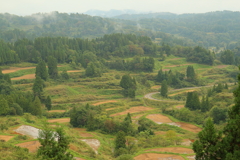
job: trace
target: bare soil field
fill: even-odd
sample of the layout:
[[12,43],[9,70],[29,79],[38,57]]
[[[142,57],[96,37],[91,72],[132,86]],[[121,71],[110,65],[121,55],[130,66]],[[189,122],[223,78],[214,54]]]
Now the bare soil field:
[[77,130],[80,136],[83,137],[95,137],[93,135],[85,131],[87,130],[84,128],[74,128],[74,130]]
[[196,90],[187,90],[179,92],[173,94],[167,95],[171,97],[172,96],[173,96],[187,92],[192,92]]
[[219,66],[215,66],[214,68],[225,68],[229,65],[217,65]]
[[146,111],[153,110],[154,108],[147,107],[141,106],[137,106],[139,107],[132,107],[129,109],[125,111],[118,113],[116,113],[109,116],[113,117],[116,116],[125,115],[129,113],[134,113]]
[[66,110],[52,110],[48,111],[49,113],[56,112],[60,112],[61,113],[66,112]]
[[21,76],[19,77],[11,78],[11,80],[15,80],[28,79],[35,79],[35,74],[29,74],[27,75]]
[[2,70],[3,75],[4,74],[11,73],[15,72],[19,70],[23,70],[35,68],[37,67],[30,67],[18,68],[12,67],[9,69]]
[[159,114],[151,114],[145,117],[153,121],[158,124],[167,123],[172,123],[172,120],[171,120],[166,116]]
[[176,122],[176,124],[180,126],[182,128],[189,131],[196,133],[200,132],[202,129],[194,125],[188,123],[180,122]]
[[118,101],[115,100],[110,100],[106,101],[100,102],[93,104],[95,106],[107,103],[113,103]]
[[184,108],[184,105],[179,105],[177,106],[174,107],[178,109]]
[[82,139],[80,140],[86,143],[94,150],[97,155],[98,153],[98,151],[97,151],[100,146],[100,141],[96,139]]
[[54,119],[48,120],[48,122],[53,123],[57,122],[58,123],[63,123],[70,122],[70,118],[62,118],[58,119]]
[[40,145],[39,141],[29,141],[31,142],[26,142],[18,144],[15,145],[23,148],[27,148],[29,151],[29,152],[33,153],[31,152],[36,152],[41,145]]
[[0,140],[4,140],[6,142],[10,140],[10,139],[14,137],[14,136],[0,135]]
[[23,135],[27,135],[34,138],[34,139],[38,138],[38,134],[40,129],[30,126],[26,125],[23,125],[19,127],[15,130],[14,129],[15,132]]
[[145,151],[149,151],[164,152],[178,153],[181,154],[191,154],[195,152],[192,150],[193,149],[178,147],[168,147],[166,148],[158,148],[147,150]]
[[158,89],[162,86],[158,85],[154,85],[156,86],[152,86],[151,89]]
[[186,160],[182,157],[177,155],[165,154],[149,153],[143,153],[145,154],[141,154],[133,158],[136,160]]

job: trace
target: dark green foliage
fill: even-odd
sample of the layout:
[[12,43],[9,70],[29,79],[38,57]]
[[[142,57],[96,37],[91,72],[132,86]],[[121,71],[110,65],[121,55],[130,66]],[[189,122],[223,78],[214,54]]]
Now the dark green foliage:
[[3,98],[1,98],[0,101],[0,115],[7,115],[9,111],[10,108],[9,107],[7,100]]
[[135,98],[136,84],[136,83],[135,79],[130,77],[130,75],[123,75],[121,81],[120,80],[120,85],[123,89],[123,95],[126,97]]
[[221,122],[225,122],[227,117],[227,109],[225,108],[221,108],[216,107],[212,108],[211,112],[211,116],[213,117],[214,124],[215,123],[219,124]]
[[220,141],[222,137],[221,133],[218,133],[216,129],[215,130],[214,125],[211,119],[208,119],[203,130],[202,131],[198,133],[199,140],[196,140],[193,144],[193,149],[196,154],[196,159],[213,160],[222,159],[222,158],[219,154],[219,150],[221,146],[220,147],[219,141]]
[[16,113],[16,115],[21,115],[19,116],[23,115],[23,110],[20,106],[19,104],[15,103],[14,103],[11,105],[12,109],[13,107]]
[[39,96],[36,96],[33,102],[31,109],[31,114],[38,116],[41,116],[42,115],[42,111],[41,102],[39,98],[37,97]]
[[61,73],[61,77],[65,80],[68,80],[70,78],[66,70],[65,70]]
[[40,61],[36,67],[35,77],[36,76],[37,77],[38,76],[42,79],[46,81],[48,77],[48,71],[47,73],[46,63],[44,61],[40,60]]
[[101,64],[98,65],[91,62],[87,65],[87,67],[85,73],[86,76],[89,77],[101,77],[102,73],[101,66],[98,66]]
[[114,153],[116,157],[122,154],[124,154],[124,149],[126,149],[126,144],[125,133],[123,131],[119,131],[116,136],[115,143],[115,149]]
[[193,66],[188,66],[187,68],[186,75],[188,80],[191,81],[195,80],[196,78],[195,72]]
[[39,137],[38,139],[41,145],[38,150],[38,156],[42,157],[42,159],[60,160],[73,160],[73,156],[68,152],[67,151],[69,147],[70,141],[69,137],[67,136],[62,128],[58,127],[55,131],[45,126],[44,130],[40,131],[39,133]]
[[201,109],[201,105],[199,100],[198,93],[196,92],[189,92],[188,91],[187,96],[185,107],[191,110],[197,110]]
[[49,110],[51,110],[52,106],[52,104],[50,96],[47,96],[47,99],[45,101],[45,107]]
[[234,52],[233,52],[230,50],[225,50],[225,51],[221,53],[220,59],[222,63],[230,65],[234,64]]
[[50,77],[50,78],[55,79],[59,78],[58,77],[58,72],[57,63],[57,59],[51,56],[48,57],[48,63],[47,61],[48,67],[48,73]]
[[35,79],[32,90],[33,90],[34,96],[42,97],[43,89],[43,81],[42,80],[38,75]]
[[4,74],[3,79],[10,84],[11,84],[11,79],[9,75],[10,74]]
[[202,98],[201,105],[201,111],[203,112],[207,112],[210,108],[210,106],[208,97],[207,95],[205,99],[204,95]]
[[165,79],[162,83],[160,91],[161,96],[166,97],[168,96],[168,87],[167,82]]

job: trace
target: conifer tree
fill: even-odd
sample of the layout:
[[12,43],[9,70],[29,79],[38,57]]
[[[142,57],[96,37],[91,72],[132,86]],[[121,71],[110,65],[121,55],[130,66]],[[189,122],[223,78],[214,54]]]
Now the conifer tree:
[[187,69],[186,73],[187,79],[191,81],[196,79],[195,71],[194,70],[193,66],[188,66]]
[[42,79],[38,76],[37,76],[34,82],[32,90],[33,90],[34,96],[42,97],[43,88],[43,84]]
[[47,96],[47,98],[45,102],[45,107],[49,110],[51,110],[52,106],[52,104],[50,96]]
[[165,79],[162,83],[160,91],[161,96],[166,97],[167,97],[168,93],[168,87],[167,82]]
[[33,102],[33,107],[31,112],[33,115],[40,116],[42,115],[42,111],[41,102],[39,98],[37,97],[39,96],[36,96]]
[[48,73],[50,77],[50,78],[55,79],[59,78],[58,77],[58,74],[57,61],[54,57],[50,56],[48,58]]
[[8,114],[10,108],[9,107],[7,100],[3,98],[0,98],[0,115],[4,115]]
[[115,150],[114,152],[115,156],[118,156],[125,153],[123,152],[126,152],[126,144],[125,133],[123,131],[119,131],[117,134],[115,141]]
[[38,76],[42,79],[46,81],[48,76],[47,68],[46,67],[46,63],[45,62],[41,60],[36,67],[35,77],[36,76],[37,77]]

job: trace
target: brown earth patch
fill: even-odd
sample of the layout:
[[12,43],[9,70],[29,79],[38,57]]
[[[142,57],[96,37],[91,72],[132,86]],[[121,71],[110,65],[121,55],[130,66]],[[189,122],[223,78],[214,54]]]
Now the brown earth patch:
[[109,103],[118,102],[115,100],[110,100],[106,101],[100,102],[93,104],[95,106],[107,103]]
[[177,106],[174,107],[178,109],[184,108],[184,105],[179,105]]
[[74,157],[75,160],[87,160],[82,158],[76,157]]
[[188,123],[180,122],[176,122],[176,124],[180,126],[182,128],[189,131],[196,133],[200,132],[202,129],[194,125]]
[[156,86],[152,86],[151,89],[158,89],[162,86],[158,85],[154,85]]
[[134,116],[133,115],[132,119],[138,119],[144,115],[145,114],[142,114]]
[[66,110],[52,110],[48,111],[49,113],[56,112],[66,112]]
[[229,65],[217,65],[219,66],[215,66],[214,68],[225,68]]
[[29,141],[31,142],[27,142],[18,144],[15,145],[23,148],[27,148],[29,151],[29,152],[33,153],[31,152],[36,152],[41,145],[40,145],[39,141]]
[[158,124],[167,123],[172,123],[172,120],[171,120],[166,116],[159,114],[151,114],[145,117],[153,121]]
[[165,71],[163,72],[168,71],[171,69],[162,69],[162,71]]
[[164,131],[157,131],[153,133],[156,135],[164,135],[168,132]]
[[191,154],[195,152],[192,150],[193,149],[178,147],[168,147],[166,148],[158,148],[147,150],[145,151],[149,151],[164,152],[178,153],[181,154]]
[[37,67],[27,67],[21,68],[17,68],[11,67],[13,68],[7,69],[2,70],[2,73],[5,74],[15,72],[19,70],[23,70],[35,68]]
[[172,96],[173,96],[187,92],[192,92],[196,90],[187,90],[179,92],[173,94],[167,95],[171,97]]
[[95,137],[93,135],[85,131],[87,130],[84,128],[74,128],[74,130],[77,130],[80,136],[83,137]]
[[166,160],[164,159],[169,160],[174,160],[172,159],[177,160],[184,160],[184,158],[180,156],[177,155],[165,154],[149,153],[143,153],[145,154],[141,154],[133,158],[136,160],[162,160],[160,159],[164,160],[162,159]]
[[58,123],[63,123],[70,122],[70,118],[62,118],[58,119],[54,119],[48,120],[48,122],[53,123],[57,122]]
[[15,80],[28,79],[35,79],[35,74],[29,74],[27,75],[21,76],[19,77],[11,78],[11,80]]
[[14,136],[0,135],[0,140],[4,140],[6,142],[10,140],[10,139],[14,137]]
[[96,139],[82,139],[80,140],[86,143],[94,150],[97,155],[98,153],[98,151],[97,151],[100,146],[100,141]]
[[137,106],[139,107],[132,107],[129,109],[125,111],[118,113],[110,115],[111,117],[116,116],[124,115],[130,113],[134,113],[146,111],[153,110],[153,108],[141,106]]
[[190,63],[186,64],[181,64],[177,65],[165,66],[166,68],[171,67],[169,68],[174,67],[178,67],[182,66],[191,65]]

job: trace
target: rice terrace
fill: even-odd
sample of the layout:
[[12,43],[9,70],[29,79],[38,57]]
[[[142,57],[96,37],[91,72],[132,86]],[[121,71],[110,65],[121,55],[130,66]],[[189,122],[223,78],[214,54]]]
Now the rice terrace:
[[[197,19],[194,14],[174,16],[168,13],[160,14],[126,14],[107,18],[95,16],[88,16],[84,14],[53,12],[52,16],[42,13],[21,17],[8,14],[1,14],[0,49],[0,159],[17,160],[21,158],[25,160],[56,160],[60,159],[77,160],[176,160],[221,159],[235,158],[239,147],[234,140],[239,141],[239,125],[235,123],[239,121],[239,82],[240,49],[239,40],[234,38],[240,36],[234,29],[238,27],[239,20],[233,17],[240,17],[237,13],[219,11],[210,13],[203,17],[200,13]],[[235,23],[230,26],[218,17],[220,13],[230,21]],[[36,23],[36,17],[41,20]],[[223,22],[226,26],[216,22]],[[205,29],[201,29],[200,22]],[[196,21],[191,21],[195,17]]]

